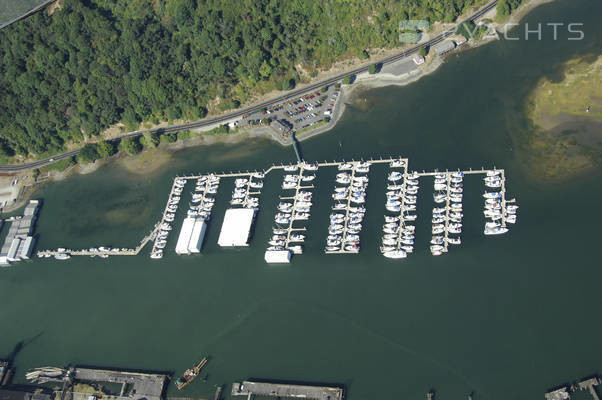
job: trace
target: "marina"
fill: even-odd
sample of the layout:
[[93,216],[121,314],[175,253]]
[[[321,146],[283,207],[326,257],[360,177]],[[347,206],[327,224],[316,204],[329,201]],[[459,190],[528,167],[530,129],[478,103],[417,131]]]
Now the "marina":
[[460,171],[437,174],[434,177],[434,188],[433,199],[437,206],[433,208],[432,221],[432,236],[430,249],[433,256],[437,256],[448,252],[448,248],[449,244],[461,244],[460,236],[462,228],[463,207],[462,204],[463,181],[464,173]]
[[221,179],[234,177],[234,187],[229,207],[225,212],[218,243],[222,247],[249,246],[255,219],[260,207],[260,196],[264,178],[272,171],[284,171],[281,187],[283,191],[294,191],[289,195],[281,195],[274,221],[273,233],[263,257],[267,263],[290,263],[293,254],[302,254],[307,228],[299,224],[310,219],[313,196],[314,182],[321,168],[336,167],[335,187],[331,196],[334,201],[324,250],[325,254],[354,254],[360,251],[360,234],[365,213],[366,190],[369,182],[370,165],[375,164],[389,164],[390,172],[386,179],[387,188],[381,252],[385,257],[395,259],[405,258],[414,251],[417,195],[421,178],[430,177],[434,179],[432,224],[430,244],[431,253],[436,256],[448,252],[449,244],[461,244],[463,181],[465,174],[481,174],[488,190],[484,194],[485,235],[497,235],[508,231],[508,224],[516,223],[518,207],[514,199],[506,200],[506,177],[503,168],[457,171],[409,172],[408,158],[393,157],[377,159],[323,162],[274,165],[263,171],[251,171],[178,176],[174,178],[162,216],[150,233],[141,240],[140,245],[133,249],[125,248],[102,247],[79,250],[64,249],[38,251],[38,257],[54,257],[58,259],[67,259],[74,255],[107,257],[113,255],[137,255],[149,241],[153,241],[150,258],[161,259],[187,182],[196,181],[175,248],[176,254],[187,255],[200,252]]
[[[282,190],[294,190],[294,196],[280,196],[280,202],[278,206],[278,212],[274,218],[275,225],[272,230],[273,234],[263,258],[268,263],[289,263],[292,254],[302,254],[305,236],[302,232],[306,231],[305,227],[295,226],[295,222],[309,219],[312,202],[312,190],[314,186],[311,182],[316,178],[315,172],[319,166],[300,162],[296,165],[282,166],[285,173],[281,186]],[[309,170],[309,174],[303,174]]]
[[382,245],[380,249],[383,255],[388,258],[397,259],[407,257],[407,253],[413,253],[415,225],[410,222],[417,220],[416,209],[416,196],[418,192],[418,183],[416,174],[408,175],[408,160],[400,158],[390,162],[390,167],[391,171],[387,179],[388,183],[387,188],[385,209],[392,215],[385,215],[385,223],[383,226],[383,232]]
[[333,212],[330,216],[330,222],[325,252],[327,254],[334,254],[357,253],[360,251],[360,245],[359,234],[362,228],[362,223],[366,210],[364,206],[366,195],[366,190],[369,181],[368,174],[371,162],[367,161],[342,163],[337,166],[339,172],[336,178],[336,186],[332,195],[335,202],[332,208]]

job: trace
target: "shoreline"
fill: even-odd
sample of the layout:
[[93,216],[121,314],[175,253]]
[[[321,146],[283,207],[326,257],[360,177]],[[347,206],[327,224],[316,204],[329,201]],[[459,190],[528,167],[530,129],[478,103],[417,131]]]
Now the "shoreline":
[[[96,171],[103,166],[116,162],[125,172],[140,176],[147,176],[160,170],[176,151],[205,145],[208,146],[221,143],[234,144],[239,143],[246,139],[267,138],[276,142],[283,146],[292,146],[292,140],[284,140],[268,126],[238,128],[235,132],[223,134],[203,134],[204,128],[190,130],[198,134],[193,137],[172,143],[163,143],[153,149],[146,149],[134,156],[119,153],[104,160],[98,160],[91,164],[75,165],[61,171],[51,170],[43,180],[35,182],[24,190],[20,188],[18,197],[14,203],[8,205],[3,209],[3,213],[10,213],[19,209],[36,192],[37,188],[45,184],[62,181],[75,174],[85,175]],[[341,84],[341,95],[335,103],[332,117],[329,122],[314,129],[299,134],[296,138],[300,142],[330,131],[337,125],[344,113],[346,108],[357,96],[366,91],[378,88],[393,86],[403,87],[435,72],[444,64],[448,55],[439,56],[429,54],[425,63],[408,72],[397,75],[385,72],[381,72],[374,74],[362,73],[357,75],[353,84]],[[531,0],[520,6],[502,22],[493,21],[491,25],[497,34],[499,26],[509,23],[517,23],[534,9],[541,5],[555,1],[553,0]],[[487,36],[474,43],[470,41],[456,48],[451,54],[468,50],[482,46],[499,39],[499,37]],[[148,168],[147,162],[144,168],[138,167],[146,162],[140,158],[151,153],[159,157],[161,161],[152,163],[152,167]],[[413,63],[412,59],[405,58],[387,65],[393,67],[405,62]],[[482,17],[491,20],[495,17],[495,8]],[[348,63],[357,64],[352,60],[343,60],[339,63]],[[386,52],[392,49],[379,49]],[[324,73],[331,72],[334,67]],[[366,64],[365,60],[359,64]]]

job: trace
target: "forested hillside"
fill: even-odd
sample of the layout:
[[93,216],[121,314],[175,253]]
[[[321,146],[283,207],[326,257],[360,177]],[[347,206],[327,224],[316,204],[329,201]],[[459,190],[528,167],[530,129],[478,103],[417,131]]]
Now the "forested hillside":
[[347,55],[361,55],[365,48],[398,46],[398,23],[404,19],[424,19],[450,22],[472,5],[486,3],[481,0],[232,0],[61,0],[59,6],[50,17],[45,11],[0,31],[0,151],[5,155],[33,155],[62,149],[65,142],[96,135],[120,120],[132,129],[141,121],[155,121],[179,118],[195,120],[205,116],[208,102],[220,99],[218,106],[222,109],[232,108],[247,100],[250,93],[277,88],[283,90],[293,86],[300,67],[312,73]]

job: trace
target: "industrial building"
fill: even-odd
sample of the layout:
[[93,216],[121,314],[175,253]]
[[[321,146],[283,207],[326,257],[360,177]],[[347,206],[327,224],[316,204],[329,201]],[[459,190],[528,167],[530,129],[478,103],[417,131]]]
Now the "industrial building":
[[40,204],[39,200],[30,200],[29,204],[25,207],[23,216],[14,217],[10,220],[11,224],[3,245],[0,251],[0,266],[8,266],[12,262],[16,262],[29,259],[35,243],[35,238],[33,237],[34,227],[37,217],[37,215]]
[[435,45],[431,48],[436,52],[436,54],[440,56],[445,54],[455,49],[456,44],[452,41],[445,41],[443,42]]
[[201,249],[206,231],[206,224],[203,218],[187,217],[183,221],[178,240],[176,245],[175,252],[182,255],[184,254],[199,253]]
[[226,210],[226,211],[218,241],[218,244],[223,247],[248,246],[249,239],[256,212],[256,209],[252,208],[235,208]]

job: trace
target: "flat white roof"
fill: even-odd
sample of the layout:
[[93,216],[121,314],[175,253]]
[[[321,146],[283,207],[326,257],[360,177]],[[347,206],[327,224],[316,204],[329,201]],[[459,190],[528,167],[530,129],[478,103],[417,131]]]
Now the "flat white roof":
[[29,259],[34,242],[34,238],[31,236],[27,236],[22,247],[20,254],[20,258],[25,259]]
[[256,211],[254,208],[234,208],[226,210],[218,242],[219,245],[224,247],[239,246],[247,246],[251,228]]
[[290,263],[291,255],[290,250],[267,250],[265,253],[264,258],[267,263]]
[[201,249],[203,242],[206,230],[206,225],[203,218],[198,218],[195,222],[192,231],[190,239],[188,246],[188,251],[191,253],[199,253]]
[[186,217],[183,222],[175,249],[176,254],[189,254],[188,246],[189,244],[193,229],[196,219],[191,217]]
[[17,238],[14,238],[11,243],[10,249],[9,249],[7,257],[8,261],[16,261],[18,260],[17,256],[17,252],[22,239]]

